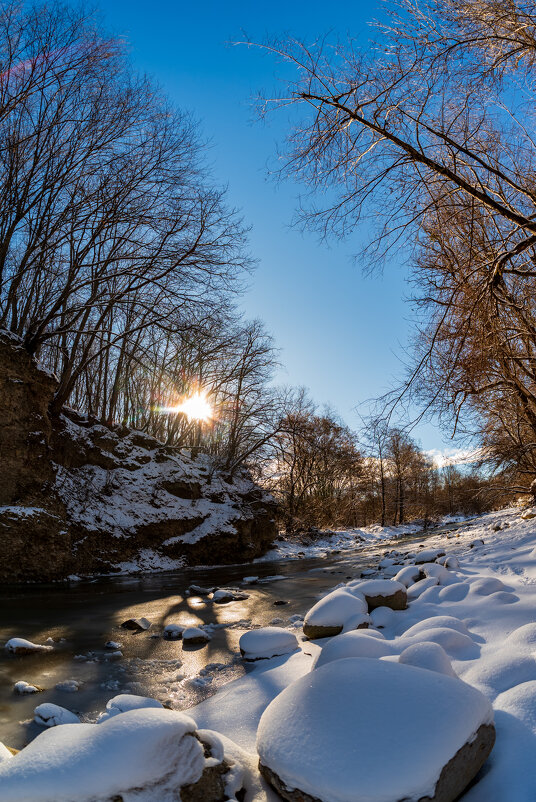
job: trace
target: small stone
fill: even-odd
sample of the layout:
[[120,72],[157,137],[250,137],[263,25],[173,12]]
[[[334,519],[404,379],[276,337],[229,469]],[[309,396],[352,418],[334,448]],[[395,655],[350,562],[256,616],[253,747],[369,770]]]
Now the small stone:
[[137,619],[129,619],[125,621],[121,625],[121,627],[132,631],[145,631],[149,629],[152,623],[145,618],[139,618]]

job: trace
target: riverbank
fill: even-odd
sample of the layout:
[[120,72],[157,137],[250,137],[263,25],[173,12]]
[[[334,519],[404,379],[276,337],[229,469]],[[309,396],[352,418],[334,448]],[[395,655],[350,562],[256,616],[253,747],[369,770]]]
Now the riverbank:
[[[523,520],[518,508],[482,516],[469,526],[427,539],[426,549],[443,551],[457,559],[459,567],[439,574],[437,581],[425,579],[421,590],[414,589],[408,608],[400,611],[387,610],[374,629],[382,634],[389,645],[392,657],[377,658],[395,660],[410,645],[421,642],[436,643],[444,649],[457,676],[484,694],[494,706],[497,740],[493,753],[474,784],[463,796],[464,802],[524,802],[536,797],[536,771],[533,758],[536,734],[536,519]],[[277,658],[255,668],[251,675],[227,687],[224,692],[190,710],[199,726],[216,729],[235,741],[248,752],[255,752],[257,727],[262,713],[274,698],[291,684],[310,671],[318,652],[337,638],[303,643],[300,652],[291,656]],[[379,575],[393,576],[400,567],[389,564],[393,558],[386,557]],[[267,799],[277,799],[273,792],[265,789]],[[413,556],[409,554],[402,562],[411,563]]]
[[[311,642],[300,638],[304,613],[339,585],[359,592],[360,574],[390,579],[404,570],[409,606],[401,611],[381,607],[370,614],[369,630],[360,630],[354,639],[383,642],[374,659],[395,663],[408,661],[408,648],[430,644],[444,654],[442,667],[473,687],[493,704],[497,741],[489,760],[463,798],[467,802],[523,802],[536,796],[536,774],[532,758],[536,737],[536,519],[512,507],[431,535],[424,541],[414,537],[392,542],[387,554],[382,542],[352,552],[312,560],[302,559],[254,566],[258,578],[244,576],[243,566],[228,567],[222,579],[246,592],[249,598],[218,607],[202,596],[177,592],[177,576],[166,577],[167,587],[150,585],[161,578],[123,579],[124,584],[136,583],[136,604],[125,604],[127,590],[116,591],[114,627],[125,614],[152,616],[154,629],[135,635],[121,632],[123,657],[112,667],[102,656],[103,649],[86,650],[83,661],[74,660],[73,644],[56,644],[49,653],[22,658],[3,657],[1,669],[4,680],[21,679],[37,682],[49,676],[49,699],[81,714],[81,721],[95,721],[110,698],[121,691],[150,696],[190,715],[201,730],[213,730],[232,740],[245,752],[249,775],[247,802],[278,799],[255,771],[257,726],[265,709],[280,693],[309,672],[329,644],[345,643],[343,635]],[[239,639],[245,632],[271,624],[299,637],[299,651],[247,665],[239,657]],[[12,746],[31,739],[40,728],[30,718],[36,700],[14,700],[10,689],[10,698],[1,700],[15,720],[3,721],[0,739]],[[163,641],[161,627],[169,621],[185,621],[187,616],[211,634],[209,645],[190,651],[178,641]],[[50,687],[54,678],[54,659],[64,670],[88,672],[80,691],[73,695]],[[97,606],[87,611],[87,644],[120,630],[107,628]],[[109,589],[95,582],[93,599],[109,600]],[[196,573],[200,585],[209,581],[215,570]],[[418,694],[412,706],[412,721],[420,721]],[[403,721],[392,721],[395,733],[409,732]],[[10,634],[29,636],[15,620]],[[80,596],[78,612],[90,598]],[[37,633],[43,640],[48,630],[43,627]],[[84,623],[75,609],[73,621]]]

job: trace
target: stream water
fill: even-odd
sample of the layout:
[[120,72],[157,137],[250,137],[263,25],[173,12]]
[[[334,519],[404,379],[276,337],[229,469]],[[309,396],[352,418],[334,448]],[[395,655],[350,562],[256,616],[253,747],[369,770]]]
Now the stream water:
[[[239,656],[238,643],[241,634],[251,627],[273,623],[288,627],[291,616],[304,615],[323,592],[346,580],[359,577],[364,569],[377,566],[380,555],[387,549],[420,542],[426,533],[365,546],[317,558],[186,569],[169,573],[96,579],[77,583],[8,587],[0,590],[0,644],[12,637],[23,637],[40,644],[52,637],[56,643],[50,652],[15,657],[0,649],[0,742],[20,749],[42,730],[33,720],[33,709],[42,702],[53,702],[80,714],[83,720],[94,720],[111,697],[124,691],[154,697],[176,709],[185,709],[214,693],[220,686],[248,671]],[[187,649],[180,641],[165,641],[160,634],[167,623],[217,625],[207,646]],[[250,598],[217,606],[205,597],[186,594],[191,583],[207,587],[241,586]],[[120,628],[123,621],[144,616],[152,622],[151,630],[137,633]],[[38,694],[20,695],[13,692],[13,684],[20,679],[47,689]],[[122,658],[115,660],[104,646],[109,639],[121,643]],[[77,693],[56,689],[56,683],[74,679],[81,685]],[[274,575],[282,578],[244,586],[243,577],[256,574],[260,580]],[[457,527],[452,525],[426,532],[427,536]]]

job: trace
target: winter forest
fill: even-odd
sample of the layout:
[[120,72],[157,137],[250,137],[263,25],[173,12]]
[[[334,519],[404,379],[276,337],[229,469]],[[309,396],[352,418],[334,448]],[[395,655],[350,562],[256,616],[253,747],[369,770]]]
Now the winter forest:
[[23,802],[523,802],[535,798],[536,694],[536,256],[536,3],[525,0],[397,0],[296,4],[251,9],[236,0],[203,9],[166,0],[152,9],[120,0],[90,6],[70,0],[0,0],[0,632],[0,801]]

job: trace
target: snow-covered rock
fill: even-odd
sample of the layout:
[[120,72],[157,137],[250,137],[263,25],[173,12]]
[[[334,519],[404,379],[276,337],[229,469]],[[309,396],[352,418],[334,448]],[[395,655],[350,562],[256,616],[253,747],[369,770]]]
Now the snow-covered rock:
[[204,630],[200,628],[196,627],[187,627],[182,634],[182,639],[184,644],[192,644],[190,645],[204,644],[210,641],[210,635]]
[[217,604],[226,604],[233,601],[249,599],[249,595],[241,591],[234,589],[223,588],[215,591],[212,596],[212,601]]
[[453,669],[448,656],[442,647],[438,643],[432,642],[425,641],[416,643],[403,650],[399,657],[399,663],[442,673],[448,676],[456,677],[457,676]]
[[117,695],[109,700],[106,705],[106,710],[99,716],[98,723],[101,723],[121,713],[133,710],[152,708],[158,709],[162,709],[163,705],[157,700],[153,698],[124,693]]
[[227,756],[227,739],[220,739],[216,733],[196,732],[196,724],[190,717],[176,711],[145,709],[125,712],[99,724],[67,725],[42,733],[13,759],[0,763],[0,785],[2,802],[107,802],[113,799],[136,802],[168,802],[181,799],[181,788],[188,786],[187,799],[220,802],[224,798],[233,799],[242,786],[243,772],[237,760],[240,750],[233,748],[231,756]]
[[40,652],[52,651],[53,647],[49,645],[43,645],[37,644],[25,639],[15,637],[17,638],[12,638],[5,643],[5,648],[9,653],[19,655],[25,655]]
[[370,637],[371,630],[355,630],[334,637],[324,646],[313,662],[313,669],[318,668],[333,661],[352,657],[371,658],[378,658],[393,654],[394,650],[392,644],[383,638]]
[[65,680],[60,682],[55,685],[56,690],[71,693],[78,692],[80,689],[80,683],[75,680]]
[[368,606],[369,612],[378,607],[389,607],[396,610],[402,610],[406,608],[407,604],[407,594],[405,585],[392,579],[372,579],[362,581],[350,582],[347,587],[353,592],[363,596]]
[[122,643],[111,640],[105,643],[105,648],[111,650],[116,651],[121,649],[122,647]]
[[403,585],[407,588],[414,584],[421,579],[424,578],[424,575],[419,567],[412,565],[406,566],[396,573],[393,579]]
[[359,658],[349,658],[334,661],[301,678],[284,690],[266,709],[259,723],[257,742],[261,771],[284,799],[297,801],[305,794],[321,802],[394,802],[432,797],[451,802],[464,790],[486,760],[494,744],[493,710],[487,698],[468,685],[444,674],[396,663]]
[[415,559],[414,561],[416,565],[435,562],[438,558],[444,556],[446,553],[444,549],[438,548],[440,549],[423,549],[416,553]]
[[31,684],[25,681],[21,680],[14,683],[14,692],[20,695],[24,695],[29,694],[38,693],[44,690],[44,689],[37,685]]
[[169,640],[176,640],[181,639],[186,626],[178,624],[169,624],[164,627],[163,635],[164,639]]
[[377,607],[370,612],[370,626],[380,629],[383,629],[390,626],[395,621],[396,613],[390,607],[383,606]]
[[435,577],[426,577],[408,588],[407,593],[407,597],[408,601],[410,601],[417,598],[423,593],[430,588],[435,586],[439,584],[439,580]]
[[240,651],[245,660],[252,661],[280,656],[291,653],[299,648],[298,642],[295,634],[285,629],[272,626],[269,626],[247,632],[242,635],[239,642]]
[[35,708],[34,713],[34,721],[41,726],[50,727],[54,727],[60,725],[79,723],[79,718],[72,711],[57,705],[50,703],[43,703]]
[[303,627],[304,635],[310,639],[316,639],[338,635],[350,620],[354,629],[368,626],[369,619],[366,602],[363,597],[356,595],[345,588],[339,588],[323,598],[312,607],[305,616]]
[[1,763],[10,759],[14,757],[13,753],[1,742],[0,743],[0,763]]

